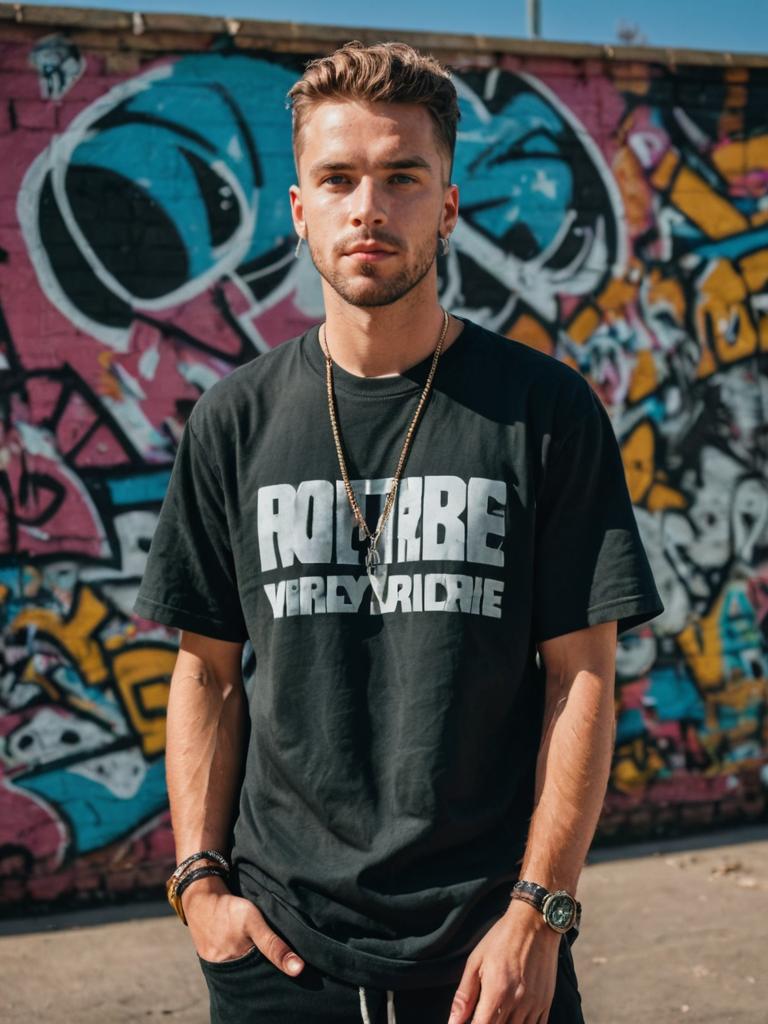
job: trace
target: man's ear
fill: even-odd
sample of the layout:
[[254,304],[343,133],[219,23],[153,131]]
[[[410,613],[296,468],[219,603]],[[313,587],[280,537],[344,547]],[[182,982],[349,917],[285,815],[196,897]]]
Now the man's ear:
[[304,238],[306,234],[303,205],[301,197],[301,191],[300,186],[294,184],[289,187],[289,198],[291,209],[291,213],[295,231],[300,237]]
[[458,185],[451,184],[446,187],[441,217],[441,234],[446,235],[450,235],[455,228],[458,220],[459,200],[459,194]]

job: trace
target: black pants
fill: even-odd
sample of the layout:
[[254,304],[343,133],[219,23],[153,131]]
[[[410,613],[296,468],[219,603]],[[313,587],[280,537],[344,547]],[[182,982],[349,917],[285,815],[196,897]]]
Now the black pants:
[[[307,962],[298,977],[290,977],[276,967],[255,947],[239,959],[215,964],[199,958],[210,996],[211,1024],[363,1024],[364,1019],[358,986],[324,974]],[[410,990],[394,990],[394,1004],[397,1024],[447,1024],[451,1004],[459,982],[447,986]],[[579,991],[569,943],[564,935],[560,943],[555,990],[547,1024],[584,1024]],[[387,991],[365,986],[365,997],[370,1024],[387,1024]]]

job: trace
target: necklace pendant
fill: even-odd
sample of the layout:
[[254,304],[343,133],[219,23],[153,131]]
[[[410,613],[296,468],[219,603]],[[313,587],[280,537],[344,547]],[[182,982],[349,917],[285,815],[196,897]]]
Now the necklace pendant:
[[365,529],[361,524],[358,527],[358,539],[360,543],[366,542],[367,534]]
[[380,557],[374,543],[371,543],[366,553],[366,568],[369,574],[375,574],[380,567]]
[[371,543],[366,554],[366,569],[372,590],[377,600],[381,603],[384,601],[385,596],[384,592],[387,584],[387,566],[381,563],[379,554],[374,543]]

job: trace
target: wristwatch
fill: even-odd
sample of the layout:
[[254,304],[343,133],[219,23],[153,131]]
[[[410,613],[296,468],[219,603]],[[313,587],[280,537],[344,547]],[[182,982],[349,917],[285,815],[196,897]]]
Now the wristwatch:
[[572,930],[578,935],[581,918],[581,904],[565,890],[548,891],[545,887],[529,881],[520,880],[514,884],[510,897],[524,900],[540,911],[546,923],[555,931],[562,933]]

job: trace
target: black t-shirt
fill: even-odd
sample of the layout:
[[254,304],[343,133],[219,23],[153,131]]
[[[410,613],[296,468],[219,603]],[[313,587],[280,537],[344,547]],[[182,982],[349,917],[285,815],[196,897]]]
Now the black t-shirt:
[[[234,884],[308,963],[349,982],[389,989],[458,983],[471,948],[504,912],[522,859],[530,816],[543,708],[544,682],[536,642],[613,619],[623,632],[663,611],[637,528],[610,419],[586,380],[564,363],[463,319],[464,329],[439,359],[430,396],[417,426],[391,515],[378,543],[387,579],[374,594],[338,463],[327,404],[324,358],[316,327],[236,369],[200,396],[184,429],[134,609],[145,618],[229,641],[252,641],[256,667],[249,687],[250,735],[233,844]],[[432,359],[431,355],[401,375],[364,379],[334,366],[338,415],[348,473],[370,530],[374,530]]]

